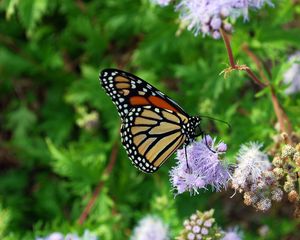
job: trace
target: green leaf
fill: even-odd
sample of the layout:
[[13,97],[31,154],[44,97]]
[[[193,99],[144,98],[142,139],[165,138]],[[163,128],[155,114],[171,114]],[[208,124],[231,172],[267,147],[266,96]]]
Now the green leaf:
[[27,34],[29,37],[33,34],[38,22],[41,20],[47,9],[48,1],[49,0],[22,0],[18,6],[19,13],[20,19],[22,23],[26,29]]
[[33,128],[37,120],[35,114],[31,111],[23,104],[22,104],[16,109],[7,115],[7,128],[12,129],[14,138],[19,140],[26,141],[26,139],[29,133]]
[[14,16],[18,3],[19,5],[20,0],[9,0],[9,1],[6,11],[6,17],[9,21],[10,19],[13,14]]

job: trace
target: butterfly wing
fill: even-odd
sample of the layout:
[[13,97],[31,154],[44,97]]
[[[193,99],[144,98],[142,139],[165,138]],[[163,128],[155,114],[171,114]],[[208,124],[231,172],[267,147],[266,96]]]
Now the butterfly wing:
[[142,107],[138,107],[132,108],[124,119],[121,129],[121,136],[123,145],[126,150],[129,157],[134,165],[142,171],[148,173],[156,172],[160,166],[181,146],[182,146],[186,138],[182,126],[188,122],[188,118],[183,114],[167,109],[162,109],[151,106],[144,106]]
[[126,72],[120,70],[114,69],[106,69],[101,72],[100,77],[101,86],[102,85],[106,92],[111,98],[113,102],[116,106],[119,114],[122,120],[124,119],[131,109],[136,107],[149,105],[160,108],[169,110],[180,113],[184,115],[187,115],[181,107],[171,99],[151,85],[138,77]]

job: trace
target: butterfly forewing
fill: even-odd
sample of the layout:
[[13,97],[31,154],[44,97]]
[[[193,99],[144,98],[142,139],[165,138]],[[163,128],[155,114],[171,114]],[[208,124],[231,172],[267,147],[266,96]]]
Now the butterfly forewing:
[[161,109],[150,106],[133,108],[125,118],[121,128],[121,132],[122,142],[128,154],[134,165],[142,171],[149,173],[156,171],[185,141],[186,137],[182,130],[182,127],[188,120],[186,116],[167,109]]
[[122,120],[128,114],[131,109],[140,106],[144,106],[151,105],[160,108],[168,109],[182,114],[187,115],[181,107],[171,99],[151,85],[138,77],[126,72],[120,70],[114,69],[106,69],[101,72],[100,76],[100,80],[101,84],[116,106],[119,114]]

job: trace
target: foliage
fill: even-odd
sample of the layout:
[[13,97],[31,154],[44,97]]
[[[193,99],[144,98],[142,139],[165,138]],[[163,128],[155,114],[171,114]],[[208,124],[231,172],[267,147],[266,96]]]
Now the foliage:
[[[5,240],[16,239],[33,239],[39,236],[48,236],[51,232],[74,233],[81,235],[87,228],[102,239],[128,239],[134,226],[145,215],[154,214],[162,218],[170,227],[172,238],[179,234],[183,220],[197,210],[204,211],[214,207],[216,220],[222,227],[240,225],[246,239],[300,239],[299,222],[292,217],[292,207],[286,201],[276,204],[266,213],[257,212],[252,208],[244,206],[239,196],[230,198],[234,191],[215,193],[202,190],[195,197],[185,193],[174,198],[169,180],[168,172],[175,163],[171,158],[157,174],[146,175],[133,168],[121,144],[117,144],[117,159],[111,171],[107,170],[112,150],[119,141],[119,131],[120,121],[114,106],[99,85],[98,76],[101,69],[109,67],[117,67],[131,72],[148,81],[171,97],[192,115],[209,115],[229,122],[233,128],[228,129],[225,125],[203,118],[201,125],[211,135],[217,135],[228,144],[227,159],[235,163],[235,155],[241,143],[260,140],[268,148],[273,144],[274,138],[278,134],[276,117],[268,91],[259,89],[244,72],[232,72],[226,80],[219,74],[228,64],[227,52],[221,39],[215,40],[209,37],[195,36],[190,32],[179,28],[178,15],[171,6],[161,8],[146,0],[135,1],[95,0],[86,1],[14,0],[2,0],[0,4],[0,131],[0,238]],[[286,95],[284,90],[288,87],[281,82],[285,71],[289,66],[287,58],[300,47],[299,38],[300,34],[299,21],[300,7],[297,1],[282,0],[274,2],[274,8],[266,7],[259,11],[250,11],[249,23],[237,18],[234,24],[234,31],[231,40],[234,54],[239,63],[246,64],[257,72],[256,66],[242,49],[245,43],[263,62],[270,71],[266,73],[274,86],[278,97],[292,123],[294,131],[299,133],[300,94]],[[89,215],[81,226],[77,221],[100,181],[104,184]],[[263,226],[269,229],[264,236],[260,230]]]

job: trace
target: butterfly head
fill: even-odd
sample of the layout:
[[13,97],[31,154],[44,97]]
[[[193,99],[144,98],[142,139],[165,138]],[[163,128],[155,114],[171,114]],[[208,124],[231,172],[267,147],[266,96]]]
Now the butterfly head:
[[197,116],[192,116],[194,117],[190,117],[187,125],[186,126],[186,133],[188,137],[186,140],[186,144],[188,144],[195,140],[196,137],[203,135],[203,132],[200,125],[201,119],[201,118]]

